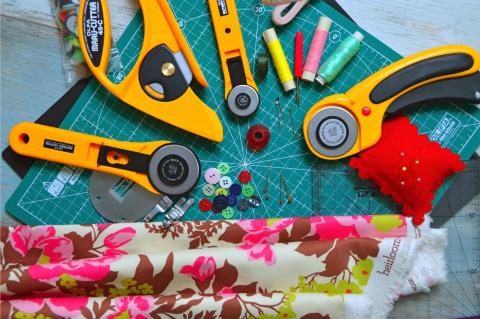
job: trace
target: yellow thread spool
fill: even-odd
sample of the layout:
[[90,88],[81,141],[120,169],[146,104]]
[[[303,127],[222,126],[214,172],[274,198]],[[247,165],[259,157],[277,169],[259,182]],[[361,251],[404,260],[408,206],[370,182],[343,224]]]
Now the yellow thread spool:
[[284,51],[275,31],[272,27],[263,32],[263,36],[268,48],[273,61],[273,64],[278,74],[280,81],[283,85],[283,89],[287,92],[295,89],[296,87],[294,82],[292,73],[288,64]]

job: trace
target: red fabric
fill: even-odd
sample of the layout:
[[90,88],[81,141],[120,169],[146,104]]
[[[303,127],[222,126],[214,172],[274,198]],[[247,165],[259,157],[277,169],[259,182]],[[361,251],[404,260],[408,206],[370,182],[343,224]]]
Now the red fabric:
[[350,167],[358,169],[358,176],[363,179],[370,179],[378,185],[382,193],[392,196],[394,201],[403,205],[402,211],[405,215],[413,217],[414,224],[418,225],[424,222],[424,215],[432,210],[432,203],[436,189],[442,184],[445,179],[456,172],[462,171],[465,167],[459,156],[448,149],[442,148],[439,143],[430,141],[427,135],[418,134],[417,126],[410,123],[408,117],[398,117],[384,123],[382,137],[376,145],[361,153],[359,157],[350,159]]

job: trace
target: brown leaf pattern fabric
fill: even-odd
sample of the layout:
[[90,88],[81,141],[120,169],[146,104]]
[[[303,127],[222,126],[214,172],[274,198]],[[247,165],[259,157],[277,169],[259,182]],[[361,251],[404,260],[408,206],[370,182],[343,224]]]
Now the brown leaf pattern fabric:
[[[392,215],[388,216],[322,217],[227,221],[208,221],[180,222],[165,230],[157,223],[137,224],[50,226],[20,226],[1,229],[1,318],[50,318],[255,318],[347,318],[352,313],[346,309],[356,309],[356,318],[374,318],[386,315],[385,311],[372,303],[377,294],[398,294],[409,278],[409,273],[415,266],[414,252],[423,239],[422,233],[412,227],[406,217]],[[431,231],[426,225],[421,231],[427,235]]]

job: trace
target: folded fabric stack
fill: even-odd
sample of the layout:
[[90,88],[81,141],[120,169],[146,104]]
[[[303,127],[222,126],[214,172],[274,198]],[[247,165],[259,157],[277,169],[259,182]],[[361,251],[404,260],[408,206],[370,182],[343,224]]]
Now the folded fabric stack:
[[225,318],[385,318],[399,297],[422,291],[444,280],[446,276],[444,256],[447,235],[443,229],[431,229],[428,222],[417,228],[413,226],[410,219],[399,215],[375,216],[318,217],[227,221],[180,222],[167,229],[162,229],[158,223],[101,225],[16,227],[2,228],[1,239],[2,258],[1,263],[1,317],[21,318]]

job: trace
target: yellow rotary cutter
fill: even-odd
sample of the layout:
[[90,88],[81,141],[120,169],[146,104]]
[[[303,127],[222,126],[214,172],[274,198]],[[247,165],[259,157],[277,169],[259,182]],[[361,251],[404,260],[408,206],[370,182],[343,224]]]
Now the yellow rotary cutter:
[[344,158],[360,152],[376,144],[381,137],[382,123],[386,114],[392,114],[409,106],[421,103],[444,100],[468,102],[476,104],[480,103],[480,54],[470,47],[461,45],[450,45],[431,49],[401,60],[377,72],[355,86],[345,94],[340,94],[327,97],[316,104],[307,112],[303,127],[304,134],[308,147],[316,156],[328,160],[334,160]]
[[223,139],[223,128],[216,112],[203,103],[190,86],[193,76],[204,88],[208,85],[194,56],[172,12],[167,0],[139,0],[140,6],[142,10],[144,22],[144,40],[138,59],[130,72],[121,83],[115,84],[108,79],[106,72],[108,66],[111,43],[111,30],[107,0],[81,0],[79,14],[79,36],[81,47],[87,63],[97,79],[104,86],[119,99],[141,111],[184,130],[220,143]]
[[183,146],[165,141],[139,143],[123,142],[32,123],[20,123],[11,130],[9,137],[10,145],[14,151],[22,155],[64,164],[80,167],[124,177],[137,183],[153,193],[161,193],[167,195],[178,195],[187,193],[193,189],[200,176],[200,163],[195,154],[189,149]]
[[241,31],[235,0],[208,0],[221,63],[224,76],[225,98],[228,107],[231,113],[239,117],[248,117],[255,113],[260,103],[258,89],[250,70],[247,56]]

